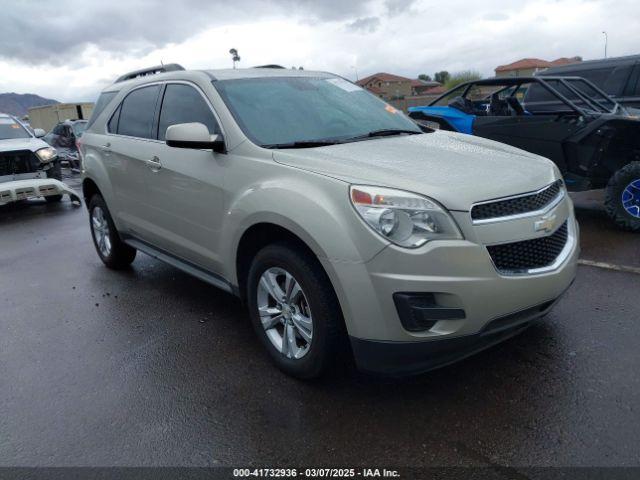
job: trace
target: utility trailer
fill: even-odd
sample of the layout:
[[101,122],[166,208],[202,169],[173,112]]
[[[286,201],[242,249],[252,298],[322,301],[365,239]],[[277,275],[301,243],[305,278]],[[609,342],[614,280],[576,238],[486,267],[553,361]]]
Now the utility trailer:
[[29,119],[29,123],[32,128],[40,128],[49,133],[56,125],[67,120],[89,120],[95,104],[88,102],[86,103],[62,103],[30,108],[28,111]]

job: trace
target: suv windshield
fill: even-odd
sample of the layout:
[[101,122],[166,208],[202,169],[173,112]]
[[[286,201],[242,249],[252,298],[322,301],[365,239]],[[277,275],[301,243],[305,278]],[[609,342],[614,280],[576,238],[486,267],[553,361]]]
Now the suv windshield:
[[380,100],[359,87],[341,78],[293,77],[268,77],[215,81],[214,85],[246,135],[255,143],[264,147],[273,147],[289,145],[300,146],[319,146],[323,143],[335,143],[372,137],[381,134],[423,133],[418,126],[401,112]]
[[27,130],[20,124],[11,118],[0,118],[0,140],[15,139],[26,138],[30,138],[31,136]]

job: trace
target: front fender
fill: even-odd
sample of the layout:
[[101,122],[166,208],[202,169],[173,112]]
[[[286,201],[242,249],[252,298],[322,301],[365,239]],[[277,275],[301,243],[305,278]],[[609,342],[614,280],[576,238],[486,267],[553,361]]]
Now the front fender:
[[324,176],[278,165],[286,173],[267,181],[241,189],[239,194],[233,197],[228,207],[221,231],[222,258],[226,258],[225,275],[234,285],[238,284],[235,260],[240,239],[249,228],[260,223],[270,223],[286,229],[300,238],[316,255],[324,263],[365,263],[387,246],[388,242],[376,235],[363,223],[349,202],[347,183]]

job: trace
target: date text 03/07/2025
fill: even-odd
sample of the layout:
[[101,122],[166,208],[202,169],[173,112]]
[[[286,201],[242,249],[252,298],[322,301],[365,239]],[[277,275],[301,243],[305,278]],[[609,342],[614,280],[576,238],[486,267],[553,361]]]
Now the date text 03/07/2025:
[[261,477],[264,478],[293,478],[297,477],[310,478],[354,478],[358,477],[367,478],[400,478],[400,474],[397,470],[381,468],[362,468],[358,469],[350,468],[305,468],[304,470],[292,468],[254,468],[252,469],[244,468],[233,469],[233,476],[239,478]]

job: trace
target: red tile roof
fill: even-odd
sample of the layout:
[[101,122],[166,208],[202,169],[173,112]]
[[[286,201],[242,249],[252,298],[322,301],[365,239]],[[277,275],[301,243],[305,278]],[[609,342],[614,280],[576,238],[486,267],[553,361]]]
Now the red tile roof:
[[372,79],[377,79],[383,82],[412,82],[412,80],[408,78],[396,75],[383,72],[381,72],[369,76],[364,78],[357,81],[356,84],[363,86],[370,82]]
[[525,58],[509,64],[498,66],[495,70],[496,72],[540,68],[548,68],[552,66],[564,65],[566,64],[575,63],[579,61],[577,58],[569,58],[563,57],[552,61],[548,61],[535,58]]

